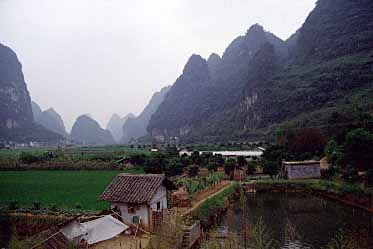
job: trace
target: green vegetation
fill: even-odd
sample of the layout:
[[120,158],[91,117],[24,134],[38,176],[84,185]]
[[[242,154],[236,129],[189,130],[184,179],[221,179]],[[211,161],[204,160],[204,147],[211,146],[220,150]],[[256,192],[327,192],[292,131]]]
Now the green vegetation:
[[33,161],[27,160],[27,157],[31,157],[40,162],[46,161],[53,162],[70,161],[68,162],[85,161],[90,161],[109,162],[117,160],[124,156],[128,156],[128,157],[140,154],[148,155],[151,153],[147,150],[142,148],[134,148],[126,146],[103,146],[101,147],[81,147],[61,149],[59,148],[30,148],[8,149],[0,149],[0,161],[2,163],[19,161],[25,163],[33,163]]
[[221,173],[208,173],[210,174],[206,177],[202,177],[182,178],[178,180],[177,185],[181,186],[185,186],[187,189],[189,194],[191,195],[208,187],[218,183],[223,179],[224,175]]
[[225,199],[232,198],[232,195],[237,191],[239,187],[239,183],[233,183],[228,187],[224,189],[224,190],[213,196],[209,198],[205,201],[195,210],[194,210],[192,214],[195,219],[198,219],[202,221],[202,222],[207,220],[209,216],[213,215],[219,211],[219,209],[221,209],[225,207]]
[[[36,211],[44,209],[56,211],[56,210],[70,212],[75,212],[91,210],[93,211],[108,208],[108,203],[96,200],[99,195],[116,175],[124,171],[9,171],[5,172],[0,172],[0,207],[3,209],[11,209],[18,208]],[[142,173],[138,169],[125,172],[138,173]]]
[[277,189],[275,190],[283,189],[309,191],[324,191],[339,195],[352,194],[356,195],[356,197],[360,197],[367,196],[373,198],[373,190],[367,189],[355,184],[349,184],[344,182],[330,181],[313,179],[311,180],[260,180],[256,181],[256,185],[257,191],[268,191],[272,189]]

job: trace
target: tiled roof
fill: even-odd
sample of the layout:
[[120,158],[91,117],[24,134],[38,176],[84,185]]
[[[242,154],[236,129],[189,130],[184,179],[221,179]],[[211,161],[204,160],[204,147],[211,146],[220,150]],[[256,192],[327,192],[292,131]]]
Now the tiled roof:
[[135,175],[131,174],[118,174],[113,180],[106,189],[100,196],[98,199],[113,202],[122,202],[140,204],[149,202],[155,194],[157,190],[162,184],[166,179],[164,175],[148,174]]

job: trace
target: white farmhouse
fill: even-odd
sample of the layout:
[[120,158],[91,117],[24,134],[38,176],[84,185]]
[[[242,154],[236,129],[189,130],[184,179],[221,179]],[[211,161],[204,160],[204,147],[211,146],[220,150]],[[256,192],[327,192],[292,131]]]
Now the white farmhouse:
[[146,231],[153,231],[154,227],[162,216],[162,211],[167,209],[167,190],[176,188],[164,175],[152,174],[142,174],[138,175],[132,174],[125,174],[123,173],[116,176],[99,198],[101,200],[107,201],[111,203],[111,209],[119,211],[124,223],[129,224],[140,224]]

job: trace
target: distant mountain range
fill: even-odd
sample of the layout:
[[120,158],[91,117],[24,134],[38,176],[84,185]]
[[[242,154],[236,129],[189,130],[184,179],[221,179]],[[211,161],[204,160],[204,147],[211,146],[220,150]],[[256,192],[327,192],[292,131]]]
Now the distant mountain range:
[[0,44],[0,142],[8,143],[9,142],[45,142],[56,143],[62,140],[62,136],[50,131],[35,123],[31,107],[31,101],[22,70],[22,66],[14,52],[10,48]]
[[76,120],[71,130],[70,137],[74,142],[79,143],[85,145],[113,145],[117,143],[109,130],[102,129],[97,121],[87,115],[80,115]]
[[64,123],[60,115],[52,108],[50,108],[44,111],[42,111],[40,107],[36,102],[32,101],[31,103],[32,107],[32,110],[35,122],[41,125],[47,129],[51,131],[61,135],[64,137],[68,137],[68,133],[66,131]]
[[176,81],[162,103],[151,118],[147,129],[153,138],[169,139],[175,137],[185,142],[211,142],[231,140],[255,140],[265,138],[283,125],[294,125],[298,127],[316,126],[325,127],[332,131],[337,123],[349,121],[351,115],[345,112],[352,105],[359,105],[362,110],[373,110],[373,49],[373,1],[369,0],[354,1],[350,0],[319,0],[301,28],[287,40],[283,41],[257,24],[251,27],[246,34],[235,39],[228,47],[221,58],[214,53],[206,60],[198,55],[191,55],[181,75]]
[[[166,141],[177,138],[183,143],[202,142],[215,142],[233,140],[260,140],[273,137],[280,127],[317,127],[330,134],[338,130],[337,125],[351,123],[356,109],[361,110],[371,116],[373,112],[373,0],[319,0],[301,28],[285,42],[257,24],[249,28],[245,34],[234,39],[221,57],[213,52],[207,60],[198,55],[192,55],[187,62],[182,73],[171,87],[166,87],[154,95],[149,103],[138,117],[131,115],[122,118],[114,113],[105,131],[98,123],[87,115],[80,116],[73,126],[70,138],[82,144],[93,145],[125,144],[137,141],[143,136],[160,141]],[[15,53],[9,48],[0,44],[0,142],[13,141],[17,142],[38,141],[57,142],[67,135],[62,119],[54,109],[43,111],[34,102],[32,111],[31,102],[22,71],[22,67]]]
[[118,114],[113,114],[110,119],[106,127],[106,129],[110,131],[112,134],[114,138],[118,144],[120,142],[122,137],[123,137],[123,126],[128,119],[131,118],[135,118],[135,115],[131,113],[121,118]]
[[150,101],[138,117],[129,117],[123,126],[123,135],[121,141],[122,144],[126,144],[139,138],[146,135],[147,133],[146,129],[148,125],[149,121],[154,113],[162,102],[169,91],[170,86],[162,88],[159,92],[157,92],[153,95]]

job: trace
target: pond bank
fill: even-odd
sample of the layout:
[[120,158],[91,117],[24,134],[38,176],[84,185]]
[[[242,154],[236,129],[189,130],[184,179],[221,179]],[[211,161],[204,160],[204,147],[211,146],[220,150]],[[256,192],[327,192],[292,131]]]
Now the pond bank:
[[[373,215],[369,213],[304,191],[302,192],[295,191],[293,192],[263,192],[255,194],[246,194],[245,207],[240,201],[230,208],[219,225],[229,227],[229,231],[237,234],[239,243],[244,243],[244,234],[241,232],[248,228],[248,242],[254,242],[258,240],[264,241],[272,239],[276,241],[276,246],[270,247],[276,249],[280,248],[287,249],[291,248],[304,249],[308,249],[312,248],[317,249],[326,248],[335,239],[341,239],[350,245],[348,248],[358,249],[370,249],[373,242]],[[262,229],[265,233],[254,233],[258,227]],[[258,226],[262,220],[262,226]]]
[[243,182],[242,185],[245,186],[245,184],[255,184],[256,192],[260,193],[271,192],[279,192],[283,193],[294,192],[306,192],[329,199],[331,199],[356,208],[364,210],[370,213],[373,213],[373,190],[366,190],[354,185],[349,185],[333,182],[321,180],[300,180],[296,181],[284,180],[268,180],[264,181],[252,181],[247,183]]
[[225,214],[231,203],[234,203],[239,197],[239,184],[236,182],[231,182],[230,184],[212,195],[205,199],[200,202],[187,213],[184,215],[186,219],[195,220],[200,220],[202,229],[207,231],[211,227],[217,224],[219,219]]

